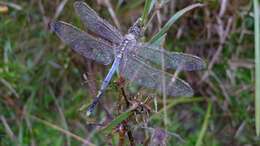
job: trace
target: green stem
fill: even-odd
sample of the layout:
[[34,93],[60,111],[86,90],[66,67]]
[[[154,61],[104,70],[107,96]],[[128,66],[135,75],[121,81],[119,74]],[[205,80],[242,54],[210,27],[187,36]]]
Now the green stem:
[[254,24],[255,42],[255,77],[256,75],[255,80],[255,117],[256,135],[259,136],[260,134],[260,89],[259,91],[260,87],[260,30],[259,13],[259,4],[258,0],[254,0]]
[[202,141],[206,132],[208,126],[209,120],[211,113],[212,107],[212,103],[210,102],[209,101],[207,111],[205,116],[203,124],[200,132],[199,135],[198,139],[196,143],[196,146],[200,146],[202,145]]

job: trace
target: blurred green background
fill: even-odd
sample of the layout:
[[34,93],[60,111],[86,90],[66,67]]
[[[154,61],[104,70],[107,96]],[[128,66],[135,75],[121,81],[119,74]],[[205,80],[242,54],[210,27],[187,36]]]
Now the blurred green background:
[[[73,9],[74,0],[11,0],[7,1],[0,1],[0,146],[19,145],[43,146],[48,145],[65,145],[70,146],[83,145],[82,139],[97,145],[120,145],[120,132],[114,131],[108,135],[98,131],[111,120],[110,113],[115,118],[119,115],[116,110],[121,92],[115,82],[112,82],[101,100],[102,104],[98,106],[95,113],[91,118],[83,117],[79,110],[82,105],[90,104],[109,68],[79,56],[61,41],[55,34],[51,33],[48,27],[50,20],[57,19],[70,23],[83,29],[83,26]],[[195,91],[194,97],[188,98],[167,98],[167,111],[156,113],[153,100],[150,105],[152,112],[146,118],[147,122],[136,121],[135,117],[129,120],[129,126],[132,131],[136,145],[148,145],[157,144],[193,146],[191,145],[216,146],[255,146],[260,145],[259,139],[255,135],[254,94],[255,75],[254,70],[254,29],[253,2],[249,0],[185,0],[181,1],[171,0],[165,2],[162,0],[155,3],[157,9],[154,19],[149,23],[144,40],[148,40],[178,11],[192,4],[203,3],[203,7],[196,8],[188,12],[172,25],[167,34],[164,46],[166,50],[190,53],[203,58],[207,63],[207,69],[196,72],[184,72],[179,76],[189,82]],[[102,17],[125,33],[134,21],[142,14],[145,4],[145,0],[84,0]],[[158,111],[162,110],[162,96],[155,93],[158,106]],[[148,90],[140,88],[139,93],[145,100]],[[130,91],[137,89],[131,86],[125,90],[130,97]],[[123,136],[126,145],[130,145],[127,135]],[[148,128],[142,127],[145,122]],[[103,112],[107,110],[110,114]],[[119,77],[114,77],[114,81]],[[111,17],[114,12],[115,16]]]

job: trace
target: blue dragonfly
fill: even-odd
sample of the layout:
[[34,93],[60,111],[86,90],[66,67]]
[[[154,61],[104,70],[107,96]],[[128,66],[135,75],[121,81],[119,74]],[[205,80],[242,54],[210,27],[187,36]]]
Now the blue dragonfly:
[[168,73],[151,66],[164,64],[165,70],[170,68],[178,70],[189,71],[204,69],[206,63],[200,58],[196,56],[188,54],[175,52],[168,52],[158,46],[140,42],[139,40],[143,33],[140,21],[139,19],[130,27],[127,34],[123,36],[120,31],[103,19],[89,6],[85,2],[76,1],[74,5],[75,10],[88,31],[93,32],[94,36],[86,32],[81,30],[70,24],[60,21],[51,21],[50,26],[51,30],[57,34],[62,41],[73,49],[76,53],[80,54],[86,58],[94,60],[99,63],[106,65],[112,64],[112,65],[97,94],[92,103],[87,109],[87,113],[88,117],[92,113],[100,98],[102,96],[115,72],[118,70],[120,75],[130,81],[147,88],[154,89],[160,92],[164,92],[170,96],[193,96],[193,90],[188,83]]

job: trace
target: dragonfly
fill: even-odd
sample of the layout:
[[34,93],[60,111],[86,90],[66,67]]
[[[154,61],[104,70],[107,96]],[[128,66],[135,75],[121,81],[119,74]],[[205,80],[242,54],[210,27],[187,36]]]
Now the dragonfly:
[[122,35],[121,32],[107,21],[102,18],[89,6],[85,3],[80,1],[74,2],[74,9],[86,28],[86,32],[66,22],[53,20],[50,24],[51,30],[57,34],[57,36],[75,52],[88,59],[93,60],[106,66],[112,64],[111,68],[103,81],[101,86],[96,96],[88,107],[86,113],[88,116],[92,113],[109,84],[114,74],[118,70],[120,76],[130,81],[146,88],[154,89],[169,96],[179,97],[177,96],[193,96],[193,90],[189,84],[183,80],[173,75],[153,66],[164,64],[164,69],[178,69],[184,71],[191,71],[203,69],[205,66],[205,62],[199,57],[192,55],[183,53],[166,51],[158,45],[154,45],[147,43],[141,42],[140,39],[143,35],[143,30],[140,18],[130,27],[125,35]]

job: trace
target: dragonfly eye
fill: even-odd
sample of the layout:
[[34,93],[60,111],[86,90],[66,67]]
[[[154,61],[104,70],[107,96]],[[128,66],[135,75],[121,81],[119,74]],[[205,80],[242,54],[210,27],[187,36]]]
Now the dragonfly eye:
[[129,33],[133,34],[136,38],[140,38],[142,33],[141,32],[141,28],[137,27],[138,26],[134,26],[129,29]]
[[140,19],[138,19],[134,24],[131,28],[130,26],[128,33],[129,33],[133,34],[136,38],[140,38],[142,35],[142,28]]

